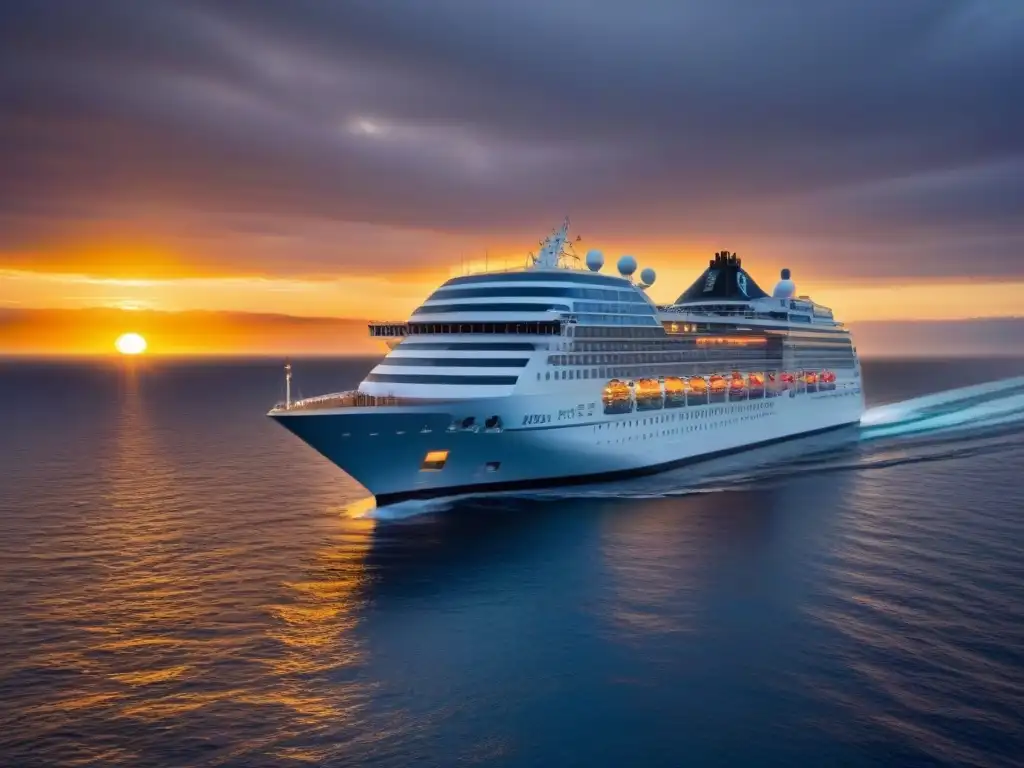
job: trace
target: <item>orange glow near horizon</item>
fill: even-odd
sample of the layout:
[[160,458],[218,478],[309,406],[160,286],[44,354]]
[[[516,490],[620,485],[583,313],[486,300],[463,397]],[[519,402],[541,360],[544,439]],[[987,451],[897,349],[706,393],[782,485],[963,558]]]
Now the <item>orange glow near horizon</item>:
[[[526,257],[516,248],[491,249],[485,257],[452,261],[450,255],[433,269],[410,268],[402,272],[368,271],[330,276],[290,276],[226,275],[166,276],[171,259],[164,254],[147,277],[110,276],[110,258],[93,273],[80,264],[82,272],[56,271],[58,262],[42,268],[0,268],[0,354],[107,354],[111,340],[129,327],[143,335],[160,355],[285,353],[384,354],[385,345],[366,336],[366,319],[404,320],[441,282],[456,274],[522,267]],[[804,269],[797,290],[834,309],[838,319],[848,323],[868,321],[950,321],[1024,316],[1024,282],[960,279],[917,279],[912,281],[808,279]],[[707,265],[706,253],[662,247],[636,251],[642,264],[655,267],[659,277],[649,293],[658,304],[671,303]],[[771,291],[776,271],[770,259],[763,264],[749,264],[762,288]],[[607,246],[605,273],[612,273],[615,248]]]
[[[322,280],[287,278],[235,277],[166,279],[114,279],[72,274],[0,270],[0,307],[61,309],[106,308],[129,310],[151,309],[165,312],[206,311],[279,314],[292,316],[373,319],[406,318],[445,278],[444,274],[431,274],[403,282],[388,275]],[[799,291],[834,309],[838,318],[848,322],[871,320],[944,320],[1020,316],[1024,307],[1021,301],[1024,282],[937,281],[901,284],[802,282]],[[695,272],[690,270],[677,279],[680,269],[660,270],[658,281],[649,292],[656,303],[669,303],[692,282]]]

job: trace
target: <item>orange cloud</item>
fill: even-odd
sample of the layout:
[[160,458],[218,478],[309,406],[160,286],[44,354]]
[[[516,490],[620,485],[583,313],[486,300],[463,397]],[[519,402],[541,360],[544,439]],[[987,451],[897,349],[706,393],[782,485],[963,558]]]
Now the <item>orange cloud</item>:
[[387,348],[378,340],[370,338],[364,321],[338,318],[306,318],[266,314],[192,311],[177,313],[104,309],[67,310],[0,310],[0,354],[19,355],[102,355],[114,353],[114,340],[124,332],[139,332],[148,342],[149,353],[157,355],[193,355],[216,354],[252,355],[349,354],[383,354]]

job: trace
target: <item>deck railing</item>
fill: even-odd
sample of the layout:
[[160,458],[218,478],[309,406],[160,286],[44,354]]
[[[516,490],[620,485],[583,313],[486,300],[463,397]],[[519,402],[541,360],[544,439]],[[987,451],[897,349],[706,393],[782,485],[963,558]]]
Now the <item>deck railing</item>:
[[356,390],[310,397],[294,401],[289,405],[285,402],[280,402],[274,407],[273,412],[322,410],[327,409],[400,406],[419,405],[441,401],[418,398],[401,397],[390,395],[377,396],[367,394]]

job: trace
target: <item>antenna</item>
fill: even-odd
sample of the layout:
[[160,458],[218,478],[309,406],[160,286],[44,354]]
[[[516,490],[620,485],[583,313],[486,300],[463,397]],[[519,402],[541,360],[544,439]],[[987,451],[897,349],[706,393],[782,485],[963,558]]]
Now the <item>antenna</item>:
[[290,410],[291,406],[291,392],[292,368],[290,360],[286,360],[285,367],[284,365],[286,384],[286,410]]
[[534,268],[549,269],[565,267],[564,260],[567,256],[578,261],[578,257],[571,251],[571,243],[567,251],[568,233],[570,218],[566,216],[561,226],[545,239],[541,244],[541,249],[537,255],[530,254],[529,261]]

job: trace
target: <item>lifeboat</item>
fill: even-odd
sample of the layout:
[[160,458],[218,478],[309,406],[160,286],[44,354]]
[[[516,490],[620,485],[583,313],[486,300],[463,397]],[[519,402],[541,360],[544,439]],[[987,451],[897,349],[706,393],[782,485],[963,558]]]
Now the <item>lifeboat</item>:
[[746,399],[746,381],[743,375],[738,372],[733,372],[728,379],[728,390],[730,400],[741,400]]
[[665,399],[665,407],[679,407],[685,405],[685,392],[686,388],[683,380],[677,377],[666,377],[664,381]]
[[814,371],[803,371],[803,380],[809,392],[818,390],[818,374]]
[[663,407],[663,397],[660,382],[654,379],[641,379],[637,381],[635,392],[638,410],[648,410],[659,409]]
[[707,381],[701,377],[694,376],[689,379],[687,383],[689,389],[687,397],[690,404],[706,404],[708,401],[708,393],[709,389]]
[[723,376],[716,374],[711,376],[709,381],[710,387],[710,400],[713,402],[721,402],[725,399],[728,389],[728,382]]
[[749,373],[748,380],[749,394],[751,398],[759,398],[764,396],[765,390],[765,384],[764,375],[761,373]]
[[836,376],[834,372],[830,371],[823,371],[820,377],[820,389],[834,390],[836,387]]
[[628,386],[620,380],[616,379],[611,379],[603,389],[602,396],[605,414],[626,413],[632,410],[631,394]]

